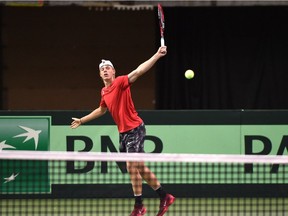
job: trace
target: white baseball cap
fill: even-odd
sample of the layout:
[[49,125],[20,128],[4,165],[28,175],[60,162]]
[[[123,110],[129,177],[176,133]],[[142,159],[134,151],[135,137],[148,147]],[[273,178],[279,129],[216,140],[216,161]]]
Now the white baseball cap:
[[111,61],[102,59],[100,64],[99,65],[99,69],[105,65],[108,65],[112,67],[113,68],[114,68],[113,63],[112,65]]

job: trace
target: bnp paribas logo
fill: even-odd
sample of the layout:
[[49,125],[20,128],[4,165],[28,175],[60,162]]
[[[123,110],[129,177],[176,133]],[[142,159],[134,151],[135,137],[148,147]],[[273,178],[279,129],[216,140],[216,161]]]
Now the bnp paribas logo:
[[[50,133],[50,117],[43,116],[35,117],[30,116],[28,117],[14,117],[0,116],[0,153],[7,150],[13,157],[13,152],[22,150],[37,151],[49,151]],[[50,192],[48,161],[38,161],[16,160],[0,160],[0,193],[13,193],[17,194],[30,193],[41,193]]]

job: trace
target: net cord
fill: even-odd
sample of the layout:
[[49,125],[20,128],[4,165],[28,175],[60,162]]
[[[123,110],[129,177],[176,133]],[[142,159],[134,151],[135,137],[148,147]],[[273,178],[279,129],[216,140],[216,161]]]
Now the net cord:
[[288,164],[288,156],[284,155],[247,155],[225,154],[185,154],[155,153],[117,153],[111,152],[107,153],[99,152],[74,152],[52,151],[20,151],[10,150],[8,151],[0,151],[0,159],[13,160],[35,160],[68,161],[124,161],[133,161],[156,162],[184,162],[219,163],[242,163],[275,164]]

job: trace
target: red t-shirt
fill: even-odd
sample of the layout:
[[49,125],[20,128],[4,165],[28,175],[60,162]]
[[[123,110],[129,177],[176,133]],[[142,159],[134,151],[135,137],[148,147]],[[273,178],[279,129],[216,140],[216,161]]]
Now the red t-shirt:
[[111,85],[107,87],[103,87],[101,91],[101,96],[102,96],[100,104],[101,107],[107,107],[111,114],[114,120],[118,127],[118,130],[120,133],[128,131],[137,127],[143,122],[136,111],[132,100],[130,88],[131,84],[130,84],[128,79],[128,75],[123,76],[119,76],[115,78]]

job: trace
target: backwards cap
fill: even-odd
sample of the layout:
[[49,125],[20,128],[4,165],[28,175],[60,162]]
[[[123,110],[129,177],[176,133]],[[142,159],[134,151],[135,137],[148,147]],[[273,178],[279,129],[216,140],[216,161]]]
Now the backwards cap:
[[104,66],[107,65],[112,66],[110,67],[114,68],[113,63],[112,65],[111,61],[102,59],[100,64],[99,65],[99,69]]

